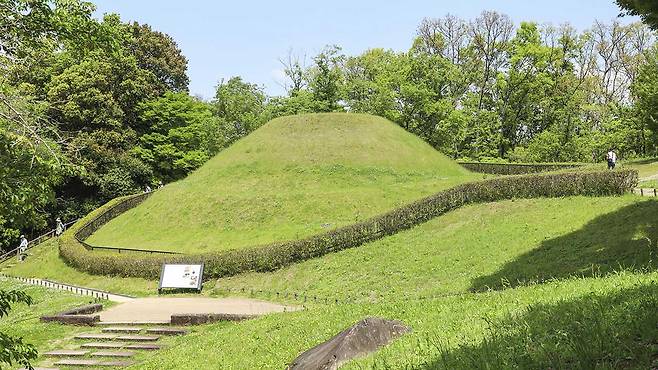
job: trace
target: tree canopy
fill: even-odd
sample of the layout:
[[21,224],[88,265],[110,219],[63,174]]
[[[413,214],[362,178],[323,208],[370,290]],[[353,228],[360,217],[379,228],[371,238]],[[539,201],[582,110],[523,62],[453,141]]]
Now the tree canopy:
[[621,7],[629,15],[638,16],[648,25],[654,30],[658,30],[658,3],[653,0],[616,0],[617,5]]

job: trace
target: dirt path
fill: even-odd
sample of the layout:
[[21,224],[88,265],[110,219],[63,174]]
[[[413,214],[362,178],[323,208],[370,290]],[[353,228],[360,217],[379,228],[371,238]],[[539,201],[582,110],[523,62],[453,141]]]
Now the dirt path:
[[231,314],[258,315],[277,312],[296,311],[299,307],[282,305],[264,301],[240,298],[205,298],[201,297],[187,298],[168,298],[155,297],[151,298],[139,298],[116,305],[100,313],[102,322],[158,322],[169,321],[172,314],[194,314],[209,313],[218,314],[222,313]]

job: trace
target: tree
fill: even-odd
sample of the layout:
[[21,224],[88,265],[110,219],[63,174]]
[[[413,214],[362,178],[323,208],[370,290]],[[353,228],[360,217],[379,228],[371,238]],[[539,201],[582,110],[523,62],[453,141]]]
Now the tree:
[[60,181],[65,162],[60,152],[56,136],[49,125],[43,119],[43,107],[14,90],[0,80],[0,160],[3,164],[0,168],[0,231],[0,249],[11,247],[16,243],[21,232],[44,227],[47,221],[41,210],[54,199],[53,186]]
[[627,15],[639,16],[643,22],[653,29],[658,31],[658,3],[654,0],[616,0],[617,5],[624,10]]
[[652,148],[647,147],[643,148],[645,155],[652,151],[654,155],[658,150],[658,44],[648,54],[648,63],[641,67],[637,78],[632,88],[636,101],[635,112],[639,125],[638,129],[643,139],[652,134]]
[[[10,336],[0,332],[0,347],[3,351],[0,351],[0,364],[4,363],[11,366],[15,363],[31,369],[30,361],[37,358],[37,351],[34,346],[23,342],[22,338]],[[6,316],[9,312],[13,303],[23,303],[30,305],[33,303],[32,298],[24,292],[15,290],[6,291],[0,289],[0,318]]]
[[209,105],[184,93],[167,92],[163,97],[139,104],[139,119],[141,124],[148,128],[147,132],[139,138],[139,146],[133,152],[140,159],[151,166],[157,179],[165,181],[171,181],[179,179],[200,166],[219,150],[225,143],[221,141],[219,120],[213,116]]
[[336,46],[327,47],[313,59],[315,64],[311,69],[309,76],[309,87],[314,99],[317,104],[317,111],[324,112],[329,112],[342,110],[339,103],[342,98],[341,93],[341,89],[342,71],[341,66],[344,60],[344,56],[340,54],[340,48]]
[[168,35],[154,30],[147,24],[141,25],[135,22],[127,26],[128,30],[132,36],[127,47],[136,58],[138,67],[143,70],[150,71],[155,78],[154,84],[159,85],[156,89],[158,95],[164,94],[166,91],[183,92],[188,92],[189,79],[187,75],[187,60],[174,40]]
[[498,70],[504,66],[506,62],[505,53],[506,46],[514,27],[512,21],[508,16],[495,12],[485,11],[471,23],[470,29],[472,34],[471,48],[479,65],[479,72],[481,76],[478,86],[479,93],[478,104],[478,109],[483,109],[486,97],[490,97],[494,78]]
[[214,113],[222,122],[222,147],[227,146],[261,126],[264,122],[264,118],[263,114],[266,102],[266,97],[261,87],[245,82],[239,77],[233,77],[226,82],[222,81],[217,87],[215,98],[212,103]]

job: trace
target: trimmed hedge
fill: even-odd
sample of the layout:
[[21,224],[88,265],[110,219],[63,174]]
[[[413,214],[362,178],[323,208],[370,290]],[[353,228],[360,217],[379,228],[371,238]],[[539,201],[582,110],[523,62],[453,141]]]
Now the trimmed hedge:
[[572,163],[539,163],[535,164],[529,163],[498,163],[476,162],[457,162],[470,171],[480,173],[507,175],[512,175],[536,173],[552,171],[580,167],[584,164]]
[[467,204],[488,202],[516,198],[557,197],[581,195],[592,196],[620,195],[634,187],[638,180],[638,173],[634,170],[575,172],[553,174],[513,176],[462,184],[364,221],[299,240],[275,243],[244,249],[195,255],[161,256],[134,254],[128,256],[107,254],[89,251],[75,238],[75,233],[120,202],[129,201],[131,197],[117,198],[88,215],[64,233],[60,239],[60,254],[67,263],[79,269],[93,274],[127,276],[158,279],[162,262],[183,263],[205,262],[204,271],[206,279],[229,276],[248,271],[271,271],[294,263],[363,244],[405,230]]

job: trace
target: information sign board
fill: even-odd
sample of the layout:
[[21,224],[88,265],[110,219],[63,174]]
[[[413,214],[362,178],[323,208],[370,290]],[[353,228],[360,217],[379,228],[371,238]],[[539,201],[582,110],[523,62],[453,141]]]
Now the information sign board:
[[165,264],[162,265],[159,287],[157,288],[160,291],[165,288],[194,289],[201,291],[202,285],[203,270],[204,266],[203,264]]

